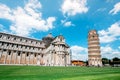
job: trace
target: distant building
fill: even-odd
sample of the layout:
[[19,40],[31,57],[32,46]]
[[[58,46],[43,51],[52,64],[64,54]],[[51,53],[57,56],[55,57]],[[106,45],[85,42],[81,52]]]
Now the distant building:
[[99,53],[101,53],[100,49],[99,36],[96,31],[97,30],[91,30],[88,34],[88,65],[91,66],[102,66],[101,54]]
[[9,65],[7,64],[16,65],[36,65],[53,66],[67,66],[71,64],[70,55],[70,50],[69,46],[65,43],[65,40],[63,36],[61,35],[54,37],[50,34],[49,34],[41,40],[38,40],[25,37],[15,35],[4,33],[0,33],[0,64],[5,64]]
[[71,63],[73,66],[86,66],[86,63],[84,61],[78,60],[72,60]]

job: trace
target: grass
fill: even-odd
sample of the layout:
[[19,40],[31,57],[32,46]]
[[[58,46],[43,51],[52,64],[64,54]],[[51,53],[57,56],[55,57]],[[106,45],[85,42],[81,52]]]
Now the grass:
[[0,80],[120,80],[120,67],[114,67],[116,68],[110,67],[100,67],[102,68],[94,67],[50,67],[34,66],[0,66]]

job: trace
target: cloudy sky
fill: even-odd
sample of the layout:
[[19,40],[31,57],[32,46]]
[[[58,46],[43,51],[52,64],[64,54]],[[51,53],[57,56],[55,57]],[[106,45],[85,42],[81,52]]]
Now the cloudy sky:
[[105,57],[110,59],[116,56],[120,58],[120,1],[118,0],[0,0],[0,32],[4,32],[33,38],[40,39],[45,36],[49,33],[52,33],[54,37],[55,36],[62,34],[65,38],[67,43],[71,46],[72,54],[72,59],[87,60],[87,41],[88,31],[93,29],[97,30],[97,31],[99,35],[101,47],[101,51],[102,57]]

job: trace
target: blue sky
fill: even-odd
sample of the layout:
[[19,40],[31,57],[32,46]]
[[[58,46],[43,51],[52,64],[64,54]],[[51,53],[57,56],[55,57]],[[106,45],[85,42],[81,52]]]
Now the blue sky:
[[54,37],[55,36],[62,34],[65,38],[67,43],[71,46],[72,54],[72,58],[75,59],[83,60],[87,60],[87,39],[88,31],[93,29],[97,30],[97,31],[99,35],[101,46],[101,51],[102,57],[106,57],[110,59],[116,56],[120,58],[120,1],[118,0],[16,0],[18,1],[12,0],[0,0],[0,32],[4,32],[19,35],[33,38],[40,39],[45,36],[49,33],[52,33]]

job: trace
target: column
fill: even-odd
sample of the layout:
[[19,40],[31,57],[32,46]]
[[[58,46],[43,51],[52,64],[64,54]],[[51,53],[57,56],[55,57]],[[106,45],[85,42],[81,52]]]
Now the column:
[[11,56],[11,51],[9,51],[11,50],[7,51],[6,62],[4,63],[9,64],[10,64]]
[[1,60],[2,50],[2,49],[0,49],[0,58]]
[[52,63],[51,59],[51,55],[52,57],[51,52],[50,50],[49,55],[49,64],[47,65],[51,66],[51,61]]
[[40,65],[40,53],[38,53],[37,56],[37,65]]
[[21,52],[19,50],[16,55],[16,64],[20,64],[21,56]]
[[11,51],[11,64],[15,64],[16,56],[16,51]]
[[68,65],[67,64],[67,56],[65,52],[64,54],[64,62],[65,60],[64,66]]
[[32,52],[30,55],[30,64],[33,64],[33,61],[34,57]]
[[14,64],[16,64],[17,55],[18,51],[16,51],[15,55],[15,59]]
[[43,60],[44,55],[42,54],[41,53],[40,64],[40,65],[44,65],[44,58]]
[[19,63],[24,64],[25,64],[25,52],[22,52],[21,55],[21,62]]
[[2,62],[2,56],[3,50],[1,48],[0,53],[0,65]]
[[5,49],[3,49],[1,56],[0,62],[1,64],[5,64],[6,56],[7,53]]
[[33,55],[34,56],[33,60],[33,64],[36,64],[37,63],[37,59],[36,61],[37,57],[36,59],[37,55],[35,52]]
[[54,62],[54,54],[55,53],[51,52],[51,66],[53,66]]
[[28,51],[26,54],[26,63],[28,66],[29,62],[30,54]]
[[65,64],[67,67],[68,63],[68,54],[66,54],[66,62]]
[[55,51],[54,56],[54,65],[56,65],[56,59],[57,55]]

